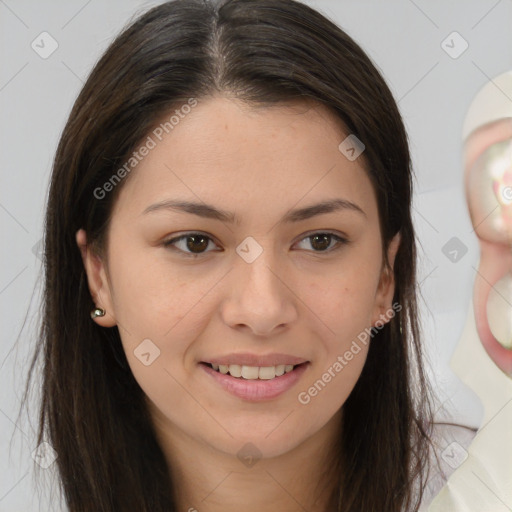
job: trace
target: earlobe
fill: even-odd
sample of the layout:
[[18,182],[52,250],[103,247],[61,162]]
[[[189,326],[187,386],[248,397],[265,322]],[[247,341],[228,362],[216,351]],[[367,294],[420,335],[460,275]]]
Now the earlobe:
[[87,236],[85,230],[81,229],[76,232],[76,241],[81,254],[84,267],[87,277],[89,290],[95,306],[91,310],[100,309],[106,313],[93,315],[88,312],[96,323],[104,327],[112,327],[117,324],[114,314],[110,285],[107,278],[105,266],[99,255],[95,253],[87,243]]

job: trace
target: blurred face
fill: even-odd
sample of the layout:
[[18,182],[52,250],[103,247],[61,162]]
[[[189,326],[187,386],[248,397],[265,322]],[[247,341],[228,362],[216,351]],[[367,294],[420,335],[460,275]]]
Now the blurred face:
[[466,194],[471,218],[480,247],[480,261],[475,281],[473,301],[476,325],[479,337],[487,353],[505,374],[512,376],[512,345],[510,333],[510,319],[512,314],[507,294],[511,288],[510,270],[512,266],[512,255],[508,241],[511,240],[511,226],[510,175],[500,161],[503,157],[486,157],[482,163],[476,163],[493,145],[496,149],[499,144],[512,138],[512,119],[506,118],[482,126],[471,134],[465,142],[464,151]]
[[[364,330],[389,319],[393,289],[392,275],[383,270],[381,234],[375,193],[363,166],[364,155],[351,160],[337,147],[348,135],[336,118],[321,106],[301,104],[254,109],[233,100],[218,97],[199,101],[193,109],[182,109],[171,127],[148,134],[152,141],[127,180],[115,204],[108,235],[108,251],[101,259],[86,249],[86,233],[79,231],[76,238],[83,251],[92,295],[108,314],[95,320],[104,327],[117,325],[131,370],[147,397],[149,408],[161,439],[190,439],[232,456],[250,441],[266,457],[280,456],[324,431],[341,415],[341,408],[359,378],[369,347],[361,341]],[[388,256],[392,265],[399,238],[391,243]]]

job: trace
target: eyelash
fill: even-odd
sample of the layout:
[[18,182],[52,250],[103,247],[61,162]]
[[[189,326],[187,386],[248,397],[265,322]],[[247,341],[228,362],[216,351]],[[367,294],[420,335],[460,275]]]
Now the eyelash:
[[[206,251],[199,253],[187,252],[172,246],[173,244],[181,240],[186,239],[191,236],[198,235],[205,237],[209,242],[214,240],[212,238],[200,232],[189,232],[166,241],[163,244],[164,247],[181,252],[184,257],[197,258],[213,251]],[[340,249],[350,241],[332,232],[324,231],[316,231],[302,238],[299,242],[302,242],[303,240],[310,239],[318,235],[327,235],[337,242],[338,244],[326,250],[320,251],[309,251],[315,254],[329,254]]]

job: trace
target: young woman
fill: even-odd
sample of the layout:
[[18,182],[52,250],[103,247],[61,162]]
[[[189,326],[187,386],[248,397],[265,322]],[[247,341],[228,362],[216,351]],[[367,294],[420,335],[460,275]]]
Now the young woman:
[[415,236],[411,218],[412,174],[406,134],[397,106],[381,75],[358,45],[337,26],[311,8],[291,0],[175,0],[151,9],[116,38],[93,70],[74,105],[57,150],[49,194],[44,242],[45,272],[44,319],[36,358],[43,356],[43,378],[39,438],[52,446],[69,511],[262,511],[418,511],[426,482],[432,430],[432,395],[424,373],[416,303]]

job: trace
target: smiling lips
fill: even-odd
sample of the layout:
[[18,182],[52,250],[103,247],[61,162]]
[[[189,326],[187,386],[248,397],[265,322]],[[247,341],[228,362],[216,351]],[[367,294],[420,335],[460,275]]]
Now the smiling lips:
[[259,401],[274,398],[291,388],[298,380],[309,365],[309,361],[289,355],[279,354],[273,354],[266,356],[259,356],[252,354],[232,354],[232,355],[201,362],[200,366],[226,390],[239,398],[252,401]]
[[217,382],[222,388],[238,398],[248,401],[257,402],[276,398],[292,388],[299,380],[309,366],[309,363],[305,363],[294,366],[292,370],[280,376],[268,379],[249,379],[233,377],[229,374],[224,374],[219,371],[215,370],[208,364],[203,363],[198,365]]
[[202,363],[209,365],[212,369],[225,375],[228,374],[233,377],[249,380],[270,380],[290,372],[297,366],[307,362],[305,359],[285,354],[270,354],[262,356],[254,354],[246,353],[244,354],[233,354],[205,361]]

